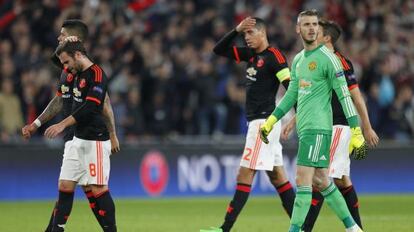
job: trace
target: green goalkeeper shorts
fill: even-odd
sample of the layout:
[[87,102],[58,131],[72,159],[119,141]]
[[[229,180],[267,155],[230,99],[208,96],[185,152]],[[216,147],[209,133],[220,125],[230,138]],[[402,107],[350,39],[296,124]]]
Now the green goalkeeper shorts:
[[325,168],[329,168],[330,158],[330,154],[331,134],[323,134],[319,133],[317,134],[307,134],[300,136],[299,141],[298,157],[297,161],[297,165],[313,167]]

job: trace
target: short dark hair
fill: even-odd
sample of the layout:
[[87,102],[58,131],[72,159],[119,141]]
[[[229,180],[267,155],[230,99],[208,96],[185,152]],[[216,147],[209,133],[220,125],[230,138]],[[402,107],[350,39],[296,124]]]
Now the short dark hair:
[[77,51],[81,52],[81,54],[86,55],[86,50],[82,43],[83,42],[77,41],[73,42],[69,41],[66,41],[58,46],[55,52],[56,55],[58,56],[64,52],[68,53],[69,56],[73,57]]
[[260,18],[256,17],[252,18],[256,20],[255,27],[258,29],[262,29],[266,30],[266,24],[264,20]]
[[338,40],[340,36],[342,31],[340,26],[335,22],[322,19],[323,20],[319,20],[319,25],[323,27],[323,35],[326,35],[331,37],[332,44],[335,44],[337,40]]
[[299,21],[299,19],[304,16],[316,16],[319,20],[319,14],[317,10],[316,9],[312,9],[310,10],[305,10],[299,13],[297,20],[298,23]]
[[69,20],[65,20],[62,25],[62,28],[65,28],[70,34],[71,35],[77,36],[81,41],[86,41],[86,40],[88,36],[88,28],[86,24],[80,20],[78,19],[67,19]]

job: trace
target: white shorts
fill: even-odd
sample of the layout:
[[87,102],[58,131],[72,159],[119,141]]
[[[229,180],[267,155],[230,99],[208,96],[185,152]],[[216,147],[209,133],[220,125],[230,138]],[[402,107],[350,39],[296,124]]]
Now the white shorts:
[[240,166],[256,170],[273,170],[273,166],[283,166],[282,147],[279,140],[281,131],[281,125],[280,121],[275,124],[272,130],[268,136],[269,144],[264,144],[260,138],[259,130],[261,126],[265,121],[265,119],[257,119],[249,122],[248,127],[248,131],[246,137],[246,142],[243,154],[241,159]]
[[60,173],[59,180],[69,180],[77,182],[80,185],[108,185],[110,170],[110,163],[111,145],[109,140],[105,141],[99,141],[85,140],[74,137],[73,140],[65,143],[64,155]]
[[332,141],[330,151],[329,177],[341,179],[343,175],[348,176],[350,175],[350,165],[349,146],[351,135],[350,126],[336,125],[333,128]]

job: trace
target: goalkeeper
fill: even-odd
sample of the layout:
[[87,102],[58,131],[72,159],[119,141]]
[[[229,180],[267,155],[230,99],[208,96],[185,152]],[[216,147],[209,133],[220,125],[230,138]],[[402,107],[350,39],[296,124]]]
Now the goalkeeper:
[[291,82],[283,99],[261,127],[261,137],[264,142],[268,142],[267,136],[272,129],[274,124],[279,120],[297,103],[297,129],[299,137],[299,143],[297,165],[297,175],[296,179],[297,191],[289,232],[300,232],[311,204],[312,196],[312,185],[320,191],[328,204],[343,223],[347,232],[362,232],[352,217],[343,197],[335,185],[328,178],[329,157],[333,123],[331,103],[332,90],[334,90],[341,104],[348,123],[351,129],[351,139],[356,142],[354,148],[362,155],[366,150],[366,145],[358,124],[358,119],[349,92],[340,61],[325,45],[318,45],[317,39],[318,29],[318,13],[312,9],[299,14],[296,28],[296,32],[301,36],[304,48],[293,60],[291,71]]
[[[329,177],[332,178],[335,184],[341,192],[347,204],[349,210],[356,223],[362,228],[361,218],[359,212],[359,204],[357,194],[353,186],[350,176],[350,163],[349,148],[351,136],[351,131],[344,114],[340,103],[337,98],[336,94],[332,94],[333,125],[333,129],[330,153]],[[370,146],[374,147],[378,144],[379,138],[371,126],[366,107],[362,96],[360,92],[351,61],[347,59],[334,48],[335,43],[341,35],[341,29],[339,25],[332,21],[319,20],[319,25],[318,42],[323,44],[332,51],[340,59],[345,74],[346,82],[356,109],[362,120],[362,130],[365,138]],[[312,197],[312,203],[310,209],[303,226],[303,231],[308,232],[312,231],[313,227],[323,203],[324,199],[320,192],[313,190]],[[284,128],[281,137],[286,140],[290,132],[294,128],[295,120],[295,116]],[[353,149],[354,159],[363,159],[365,153],[363,149]],[[351,149],[355,146],[351,144]]]

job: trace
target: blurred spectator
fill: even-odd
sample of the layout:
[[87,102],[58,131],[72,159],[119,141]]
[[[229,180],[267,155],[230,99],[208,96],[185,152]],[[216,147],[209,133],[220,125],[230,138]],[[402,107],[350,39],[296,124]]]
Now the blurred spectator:
[[[187,135],[244,134],[246,129],[244,110],[244,73],[231,62],[213,55],[211,50],[217,40],[234,25],[248,15],[262,17],[268,24],[269,43],[281,49],[291,63],[293,57],[301,48],[300,40],[294,30],[298,13],[305,8],[318,8],[325,18],[336,20],[343,28],[344,35],[337,48],[353,61],[356,73],[367,101],[373,127],[383,136],[399,140],[413,139],[413,117],[414,49],[414,4],[407,0],[388,1],[376,0],[347,1],[343,0],[250,1],[240,0],[224,0],[194,1],[188,0],[64,1],[43,0],[39,1],[22,1],[0,0],[0,85],[7,80],[12,80],[15,95],[19,97],[24,122],[29,122],[38,116],[54,93],[58,72],[48,61],[57,44],[56,40],[63,20],[71,18],[80,18],[89,26],[90,40],[86,45],[89,55],[103,67],[109,78],[109,91],[111,95],[119,136],[124,141],[134,141],[140,138],[150,138],[154,136]],[[390,130],[387,120],[391,120],[396,125]],[[401,86],[401,79],[411,80]]]
[[20,103],[18,96],[14,92],[13,81],[7,78],[3,79],[1,88],[0,97],[0,132],[1,136],[0,138],[2,142],[14,142],[19,141],[20,131],[23,125],[23,120]]

